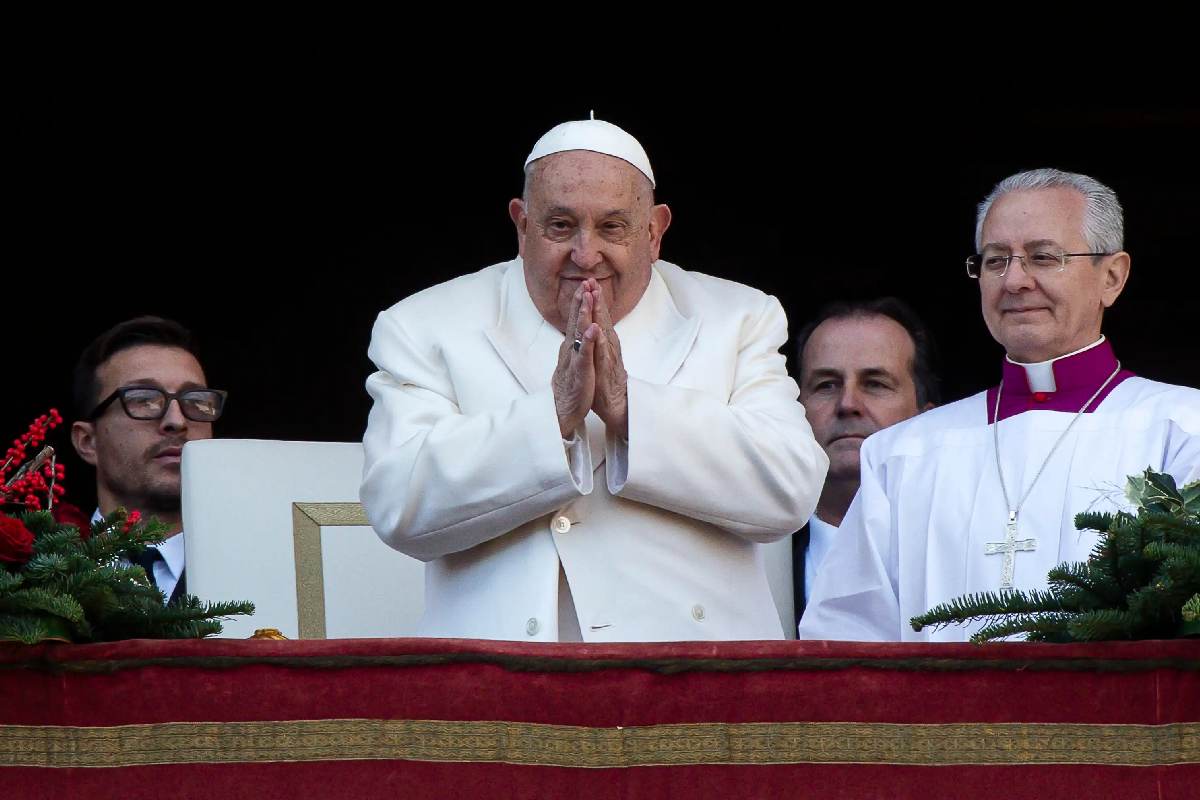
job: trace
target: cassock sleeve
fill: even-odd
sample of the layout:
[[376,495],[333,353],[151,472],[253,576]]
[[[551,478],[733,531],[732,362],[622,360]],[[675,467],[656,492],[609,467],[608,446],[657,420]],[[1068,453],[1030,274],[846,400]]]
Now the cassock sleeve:
[[435,346],[413,340],[393,311],[379,315],[368,354],[379,370],[367,379],[367,389],[374,402],[364,438],[364,478],[360,495],[369,520],[384,542],[407,555],[427,561],[480,544],[550,512],[572,499],[592,491],[592,464],[585,431],[579,430],[567,443],[562,439],[550,388],[516,398],[506,406],[476,414],[462,414],[456,403],[448,372]]
[[654,384],[631,377],[628,385],[629,441],[611,435],[606,440],[607,487],[612,494],[700,520],[756,543],[774,541],[801,528],[814,509],[826,476],[828,458],[814,439],[802,405],[797,401],[798,387],[786,371],[785,358],[779,351],[787,337],[786,317],[776,298],[764,295],[764,304],[742,329],[734,368],[734,388],[728,399],[682,386]]

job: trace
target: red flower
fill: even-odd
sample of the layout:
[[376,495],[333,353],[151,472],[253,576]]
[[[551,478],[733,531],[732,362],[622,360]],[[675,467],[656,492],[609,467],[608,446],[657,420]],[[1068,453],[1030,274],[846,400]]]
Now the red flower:
[[0,560],[12,563],[23,564],[32,556],[34,536],[19,519],[0,514]]
[[52,515],[55,521],[62,525],[71,525],[76,527],[80,534],[81,538],[85,539],[89,537],[91,528],[90,521],[77,506],[69,503],[58,502],[53,506]]

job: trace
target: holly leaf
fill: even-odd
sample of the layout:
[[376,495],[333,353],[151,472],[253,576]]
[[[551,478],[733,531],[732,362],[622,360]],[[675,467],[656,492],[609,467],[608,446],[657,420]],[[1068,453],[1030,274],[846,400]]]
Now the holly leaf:
[[1147,483],[1145,478],[1141,475],[1130,475],[1127,480],[1125,492],[1126,499],[1134,506],[1139,507],[1143,505],[1143,499],[1145,495]]
[[1185,508],[1189,513],[1196,514],[1200,514],[1200,479],[1184,486],[1180,491],[1184,504]]

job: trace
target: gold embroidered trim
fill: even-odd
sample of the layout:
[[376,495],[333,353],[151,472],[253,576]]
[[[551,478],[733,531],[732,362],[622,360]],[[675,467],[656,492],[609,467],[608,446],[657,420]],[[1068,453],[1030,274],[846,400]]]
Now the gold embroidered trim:
[[294,557],[295,562],[299,639],[326,639],[326,625],[322,549],[322,526],[370,526],[361,503],[328,503],[294,502],[292,506]]
[[1200,763],[1200,722],[1156,725],[1100,724],[966,723],[944,724],[827,723],[709,723],[600,728],[494,721],[345,720],[136,724],[108,727],[0,725],[0,766],[69,767],[117,767],[156,764],[251,763],[373,759],[443,762],[485,762],[581,768],[617,768],[660,765],[852,764],[955,765],[1072,764],[1147,766]]

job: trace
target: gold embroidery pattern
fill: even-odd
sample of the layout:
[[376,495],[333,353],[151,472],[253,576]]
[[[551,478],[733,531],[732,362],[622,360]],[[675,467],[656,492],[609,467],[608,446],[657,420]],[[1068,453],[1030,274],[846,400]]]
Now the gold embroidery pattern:
[[1153,725],[1034,724],[1026,723],[885,724],[881,723],[712,723],[603,728],[492,721],[351,720],[173,723],[94,727],[0,725],[0,766],[69,767],[116,767],[158,764],[249,763],[372,759],[447,762],[485,762],[583,768],[620,768],[659,765],[853,764],[952,765],[1071,764],[1150,766],[1200,763],[1200,722]]

